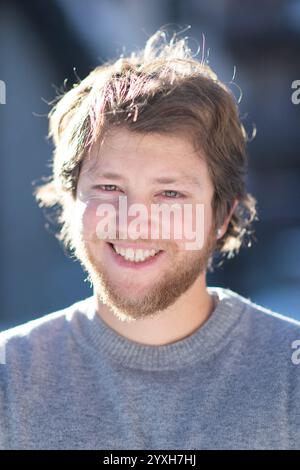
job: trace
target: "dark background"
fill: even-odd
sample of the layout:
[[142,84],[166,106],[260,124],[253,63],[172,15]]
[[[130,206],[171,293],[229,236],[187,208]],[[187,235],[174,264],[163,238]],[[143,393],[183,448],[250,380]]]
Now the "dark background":
[[257,136],[249,146],[249,190],[258,201],[259,222],[255,223],[256,239],[251,249],[244,248],[238,257],[226,262],[223,268],[208,276],[208,285],[226,286],[262,305],[284,314],[300,319],[300,171],[299,142],[300,105],[291,103],[292,82],[300,78],[300,1],[200,0],[11,0],[0,2],[0,79],[6,83],[6,104],[0,104],[0,166],[1,236],[0,279],[1,299],[0,326],[2,330],[66,306],[92,293],[77,262],[67,258],[53,235],[53,228],[45,229],[45,215],[37,206],[33,197],[34,181],[40,181],[41,175],[49,175],[52,146],[46,139],[49,107],[46,103],[52,100],[67,78],[67,90],[76,80],[73,68],[80,78],[84,78],[92,68],[104,61],[143,46],[148,37],[165,24],[175,31],[190,25],[191,29],[184,34],[192,38],[191,43],[196,53],[198,44],[202,45],[202,32],[206,39],[206,48],[210,49],[210,64],[224,82],[229,83],[236,67],[235,80],[242,89],[243,95],[240,107],[246,129],[251,133],[253,124],[257,127]]

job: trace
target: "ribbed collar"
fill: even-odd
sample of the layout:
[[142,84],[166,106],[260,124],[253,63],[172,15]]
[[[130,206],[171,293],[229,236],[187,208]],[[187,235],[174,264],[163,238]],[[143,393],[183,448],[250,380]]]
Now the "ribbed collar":
[[147,370],[161,370],[176,369],[200,361],[207,361],[213,354],[218,354],[224,346],[232,331],[238,323],[242,312],[246,304],[242,301],[242,297],[231,290],[218,287],[208,287],[208,292],[217,297],[218,303],[208,320],[194,332],[190,335],[178,341],[165,345],[144,345],[122,336],[105,323],[96,311],[94,296],[90,297],[76,304],[78,334],[83,345],[93,348],[100,361],[102,354],[122,365]]

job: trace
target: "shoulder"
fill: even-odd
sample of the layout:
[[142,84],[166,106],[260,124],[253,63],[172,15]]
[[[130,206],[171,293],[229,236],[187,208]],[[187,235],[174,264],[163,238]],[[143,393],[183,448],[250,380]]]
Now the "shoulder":
[[50,350],[58,350],[62,348],[65,340],[72,334],[72,330],[79,317],[90,302],[92,298],[88,298],[70,305],[66,308],[51,313],[6,330],[0,333],[0,364],[20,362],[24,362],[29,358],[31,354],[42,356],[48,354]]
[[[287,339],[291,340],[300,336],[300,320],[285,315],[284,312],[278,312],[265,307],[256,303],[249,298],[244,297],[238,294],[235,294],[238,301],[244,306],[245,318],[251,326],[253,331],[256,330],[258,335],[262,335],[265,339],[273,337],[275,339]],[[298,313],[300,319],[300,311],[295,313],[295,315]]]
[[259,332],[263,331],[263,334],[276,334],[280,333],[280,336],[300,334],[300,306],[299,311],[294,313],[299,315],[299,320],[290,317],[284,314],[267,308],[254,302],[250,297],[246,297],[238,293],[227,288],[213,287],[212,289],[218,293],[219,299],[224,301],[228,305],[242,313],[241,320],[247,323],[253,329]]
[[[227,315],[233,312],[236,319],[235,330],[232,334],[232,338],[243,347],[244,353],[251,363],[251,358],[257,361],[257,368],[260,364],[269,365],[272,370],[276,369],[276,365],[281,366],[283,371],[287,372],[290,367],[299,364],[299,367],[293,369],[293,373],[300,378],[300,321],[262,306],[250,299],[226,288],[213,287],[212,289],[216,291],[220,301],[225,307],[223,310]],[[295,313],[295,316],[298,312],[300,317],[300,311]]]
[[[236,322],[230,337],[230,345],[225,356],[229,361],[229,354],[234,365],[233,373],[241,382],[242,389],[248,393],[250,401],[258,410],[262,406],[261,416],[271,413],[272,417],[278,415],[278,433],[281,425],[287,429],[283,432],[288,436],[288,448],[299,448],[300,434],[300,321],[262,306],[250,299],[228,289],[221,289],[220,294],[224,296],[224,301],[227,306],[226,312],[235,311]],[[300,312],[295,312],[296,316]]]

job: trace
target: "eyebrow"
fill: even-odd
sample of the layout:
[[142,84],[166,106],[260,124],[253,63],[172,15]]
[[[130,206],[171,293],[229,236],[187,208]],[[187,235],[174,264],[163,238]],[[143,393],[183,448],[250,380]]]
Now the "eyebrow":
[[[179,176],[171,176],[159,177],[152,179],[152,183],[165,184],[184,183],[188,183],[196,185],[199,185],[200,183],[199,179],[196,176],[184,173]],[[122,176],[116,173],[112,172],[105,172],[103,173],[99,173],[96,177],[100,177],[113,180],[117,180],[119,181],[124,179]]]
[[154,179],[153,182],[155,182],[161,184],[166,184],[181,183],[185,183],[187,182],[192,184],[199,185],[200,183],[197,177],[196,177],[192,175],[183,174],[179,177],[159,177]]

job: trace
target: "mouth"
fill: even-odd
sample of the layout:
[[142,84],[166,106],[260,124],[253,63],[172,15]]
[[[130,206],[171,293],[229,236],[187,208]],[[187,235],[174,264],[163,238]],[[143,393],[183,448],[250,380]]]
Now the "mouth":
[[121,254],[117,252],[115,247],[111,242],[106,242],[112,258],[115,263],[121,267],[126,268],[137,270],[142,269],[153,266],[155,264],[164,256],[165,252],[164,250],[160,250],[156,252],[156,253],[152,255],[148,255],[145,259],[140,254],[138,261],[132,254],[132,252],[125,253],[126,258]]

